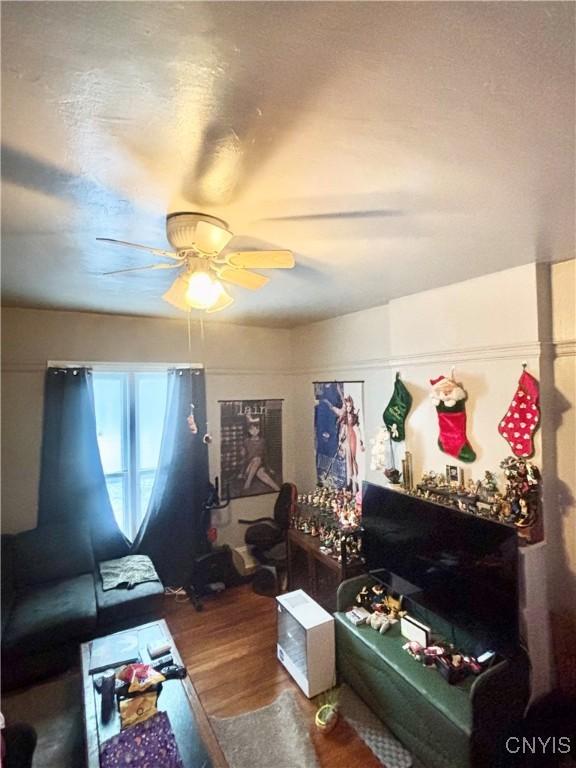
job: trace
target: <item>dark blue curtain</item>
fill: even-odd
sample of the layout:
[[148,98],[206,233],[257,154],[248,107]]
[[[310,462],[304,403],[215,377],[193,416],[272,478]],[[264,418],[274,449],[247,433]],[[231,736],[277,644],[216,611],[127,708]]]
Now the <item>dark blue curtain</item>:
[[85,368],[63,369],[48,367],[45,378],[43,431],[39,495],[38,525],[89,523],[95,558],[100,561],[125,556],[129,551],[129,544],[117,525],[109,498],[98,448],[91,371]]
[[[196,369],[177,369],[168,371],[168,393],[159,460],[147,513],[132,547],[132,552],[146,554],[152,559],[164,585],[181,586],[190,584],[194,557],[207,551],[204,514],[203,510],[209,491],[208,448],[203,439],[206,432],[206,405],[204,372]],[[187,421],[192,403],[194,407],[194,415],[198,429],[197,433],[193,434]]]

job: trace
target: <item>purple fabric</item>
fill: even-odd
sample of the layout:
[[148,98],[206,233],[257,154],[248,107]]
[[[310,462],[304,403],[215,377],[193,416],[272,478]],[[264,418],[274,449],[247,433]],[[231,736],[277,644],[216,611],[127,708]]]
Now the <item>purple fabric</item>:
[[168,716],[165,712],[160,712],[145,721],[131,727],[105,742],[101,748],[100,762],[101,768],[124,768],[128,766],[135,768],[184,768],[170,723]]

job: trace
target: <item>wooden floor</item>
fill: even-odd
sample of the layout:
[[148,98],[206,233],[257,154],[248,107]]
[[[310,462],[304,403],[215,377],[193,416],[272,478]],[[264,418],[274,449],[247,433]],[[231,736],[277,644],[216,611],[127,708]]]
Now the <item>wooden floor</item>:
[[165,617],[201,702],[207,714],[223,717],[244,713],[268,705],[284,690],[289,688],[298,692],[298,700],[303,712],[310,720],[310,733],[315,745],[319,761],[323,768],[377,768],[381,764],[347,724],[342,720],[332,733],[325,736],[317,732],[314,726],[315,704],[307,699],[276,658],[276,607],[273,599],[256,595],[250,585],[243,585],[205,599],[203,611],[197,613],[190,602],[178,602],[173,598],[166,598]]

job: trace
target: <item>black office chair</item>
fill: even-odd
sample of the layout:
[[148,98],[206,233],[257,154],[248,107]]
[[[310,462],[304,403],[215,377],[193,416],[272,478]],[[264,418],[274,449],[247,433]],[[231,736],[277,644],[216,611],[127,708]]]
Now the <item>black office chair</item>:
[[290,523],[290,519],[296,508],[297,498],[297,487],[292,483],[284,483],[281,487],[274,506],[273,517],[263,517],[252,520],[238,519],[238,523],[250,525],[245,534],[245,542],[250,548],[252,554],[261,566],[254,573],[253,588],[257,593],[270,596],[274,596],[280,592],[287,572],[287,553],[286,536]]

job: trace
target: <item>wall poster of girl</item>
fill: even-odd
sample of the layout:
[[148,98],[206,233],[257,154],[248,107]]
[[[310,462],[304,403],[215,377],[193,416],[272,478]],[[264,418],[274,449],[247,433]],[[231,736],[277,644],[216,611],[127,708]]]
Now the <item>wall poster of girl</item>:
[[277,493],[283,481],[282,474],[282,400],[234,400],[220,401],[221,433],[221,479],[223,490],[229,488],[231,498]]
[[335,488],[344,488],[354,492],[358,491],[365,476],[365,450],[363,434],[363,382],[314,382],[315,404],[315,434],[317,482],[321,485]]

